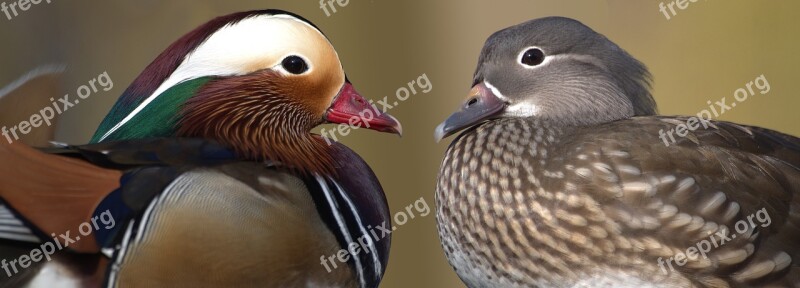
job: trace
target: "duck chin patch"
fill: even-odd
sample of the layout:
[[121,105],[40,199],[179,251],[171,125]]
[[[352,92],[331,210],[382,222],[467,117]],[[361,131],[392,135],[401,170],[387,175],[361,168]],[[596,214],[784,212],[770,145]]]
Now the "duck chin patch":
[[525,102],[521,102],[514,104],[510,105],[506,108],[505,113],[507,116],[522,117],[528,117],[539,116],[541,108],[533,103]]

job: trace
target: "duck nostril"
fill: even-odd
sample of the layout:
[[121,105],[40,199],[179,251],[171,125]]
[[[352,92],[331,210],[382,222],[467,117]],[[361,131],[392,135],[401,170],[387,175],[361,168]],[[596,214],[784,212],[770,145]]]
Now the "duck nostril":
[[471,98],[473,99],[469,99],[466,104],[466,107],[469,107],[477,103],[478,102],[478,98]]

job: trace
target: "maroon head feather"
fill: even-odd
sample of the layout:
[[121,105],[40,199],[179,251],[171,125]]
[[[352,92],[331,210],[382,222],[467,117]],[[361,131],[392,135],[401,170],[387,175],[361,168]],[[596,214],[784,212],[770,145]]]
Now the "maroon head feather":
[[218,17],[196,28],[183,36],[174,42],[151,62],[137,78],[132,83],[121,97],[120,100],[128,104],[135,104],[154,93],[159,86],[172,74],[183,61],[188,54],[193,51],[215,32],[221,28],[251,17],[266,14],[270,15],[277,14],[291,14],[287,12],[276,10],[256,10],[235,13]]

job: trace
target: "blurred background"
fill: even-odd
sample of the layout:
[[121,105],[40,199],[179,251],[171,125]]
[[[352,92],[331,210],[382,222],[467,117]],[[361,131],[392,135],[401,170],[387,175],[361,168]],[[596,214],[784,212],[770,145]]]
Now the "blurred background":
[[[75,93],[75,89],[107,70],[114,83],[113,91],[100,91],[63,114],[55,140],[77,144],[87,142],[101,120],[120,94],[149,62],[173,41],[190,30],[214,17],[237,11],[269,8],[284,9],[304,16],[322,28],[337,49],[350,79],[361,93],[371,99],[393,98],[396,90],[425,73],[434,87],[430,92],[413,96],[389,111],[404,125],[405,135],[399,139],[391,135],[361,130],[339,139],[359,153],[372,167],[383,184],[393,212],[400,211],[422,196],[433,210],[436,177],[443,153],[450,139],[437,144],[433,139],[433,129],[461,103],[469,89],[478,54],[486,38],[495,31],[533,18],[556,15],[578,19],[614,41],[648,66],[654,77],[654,94],[662,114],[696,114],[724,96],[732,103],[734,91],[764,73],[772,89],[767,95],[754,96],[722,115],[720,119],[765,127],[800,136],[799,90],[800,40],[798,36],[800,1],[705,0],[693,2],[667,19],[659,9],[659,3],[669,4],[672,0],[608,0],[604,1],[524,0],[393,0],[349,1],[328,17],[317,1],[275,0],[239,0],[217,1],[198,0],[166,1],[146,0],[122,1],[53,0],[49,5],[44,1],[10,20],[0,13],[0,85],[6,85],[33,68],[46,64],[64,64],[68,67],[62,85],[64,93]],[[432,211],[428,216],[414,218],[393,233],[391,260],[382,287],[463,287],[441,252]]]

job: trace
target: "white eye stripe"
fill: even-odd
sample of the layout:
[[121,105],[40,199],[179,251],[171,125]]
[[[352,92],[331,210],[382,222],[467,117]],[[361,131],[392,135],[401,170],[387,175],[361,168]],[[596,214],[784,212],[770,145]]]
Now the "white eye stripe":
[[[529,46],[524,49],[520,52],[515,60],[518,64],[527,69],[537,69],[546,66],[552,62],[556,60],[570,59],[586,63],[591,64],[605,70],[608,70],[607,66],[599,59],[593,56],[580,54],[560,54],[548,55],[545,50],[537,46]],[[542,63],[532,66],[526,65],[520,62],[525,52],[531,49],[538,49],[543,52],[545,57]]]
[[[124,118],[105,133],[98,141],[103,141],[131,120],[165,91],[182,82],[210,75],[221,76],[227,76],[242,75],[269,67],[287,75],[291,73],[279,67],[283,58],[278,58],[277,63],[261,63],[269,66],[255,67],[244,65],[253,59],[257,59],[266,51],[274,51],[280,48],[282,41],[292,39],[297,31],[288,29],[291,25],[287,23],[287,19],[291,23],[300,23],[329,43],[322,33],[312,25],[290,15],[281,14],[275,15],[264,14],[259,16],[250,17],[236,23],[227,25],[217,30],[200,45],[184,57],[182,62],[161,84],[157,89]],[[248,45],[241,45],[239,39],[250,39]],[[309,66],[309,72],[312,68],[307,57],[302,57]],[[254,37],[254,35],[263,35],[271,35],[271,37]],[[339,55],[333,52],[337,59]],[[299,52],[294,54],[300,56]]]

